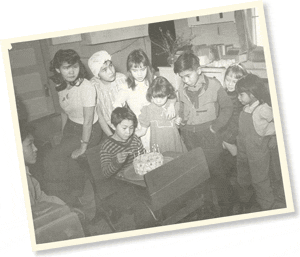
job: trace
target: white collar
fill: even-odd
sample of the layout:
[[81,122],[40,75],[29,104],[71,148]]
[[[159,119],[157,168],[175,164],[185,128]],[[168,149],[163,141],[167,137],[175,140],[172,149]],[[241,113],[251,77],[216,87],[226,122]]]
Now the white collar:
[[259,104],[259,103],[258,99],[257,101],[255,101],[250,107],[249,104],[245,106],[245,107],[244,111],[248,113],[252,113]]

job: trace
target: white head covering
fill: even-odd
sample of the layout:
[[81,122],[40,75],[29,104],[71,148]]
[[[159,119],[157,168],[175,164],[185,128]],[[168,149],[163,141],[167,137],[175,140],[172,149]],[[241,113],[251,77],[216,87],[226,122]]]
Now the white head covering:
[[106,61],[111,60],[111,55],[110,55],[105,51],[100,51],[95,53],[89,58],[88,63],[88,65],[90,69],[94,76],[98,77],[98,74],[101,68]]

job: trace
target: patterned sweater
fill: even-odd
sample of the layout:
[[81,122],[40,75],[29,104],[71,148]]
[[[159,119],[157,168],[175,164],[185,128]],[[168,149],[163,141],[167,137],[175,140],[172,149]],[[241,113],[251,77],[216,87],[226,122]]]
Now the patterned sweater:
[[[134,156],[142,153],[144,153],[144,149],[140,139],[135,135],[131,136],[126,142],[117,141],[111,137],[110,137],[104,141],[100,150],[101,170],[106,178],[108,178],[114,175],[127,167],[133,162]],[[116,155],[122,152],[131,152],[127,158],[124,163],[119,163],[117,159]]]

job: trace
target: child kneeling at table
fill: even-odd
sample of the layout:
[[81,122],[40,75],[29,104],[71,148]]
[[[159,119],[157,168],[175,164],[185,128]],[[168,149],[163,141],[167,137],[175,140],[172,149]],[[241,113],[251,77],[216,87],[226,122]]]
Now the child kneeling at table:
[[[100,155],[101,171],[106,179],[114,179],[115,175],[132,164],[134,156],[145,153],[141,140],[134,134],[134,132],[137,126],[137,119],[134,113],[129,109],[125,107],[118,107],[113,110],[111,117],[111,122],[116,128],[113,135],[104,140],[100,149]],[[136,196],[135,190],[126,183],[121,182],[117,189],[118,192],[121,198],[129,195],[131,200],[128,204],[132,207],[135,223],[137,229],[149,227],[154,225],[152,216],[143,202],[139,200],[138,194]],[[105,208],[109,208],[112,212],[116,212],[117,210],[111,206],[102,206]],[[109,215],[112,216],[118,216],[117,212]]]

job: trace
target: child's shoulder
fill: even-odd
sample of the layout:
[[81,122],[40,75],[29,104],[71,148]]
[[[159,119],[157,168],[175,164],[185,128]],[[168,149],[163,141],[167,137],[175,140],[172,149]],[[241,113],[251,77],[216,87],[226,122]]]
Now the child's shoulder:
[[133,134],[131,143],[138,144],[142,144],[141,140],[137,135]]
[[101,85],[101,82],[99,78],[94,76],[95,77],[92,77],[89,81],[92,85],[96,87]]
[[101,141],[101,146],[100,151],[106,149],[110,148],[112,145],[117,144],[111,139],[113,138],[110,137],[106,138],[102,143]]
[[207,85],[208,83],[208,86],[216,89],[220,89],[220,88],[224,90],[224,89],[221,84],[221,83],[217,78],[213,77],[209,77],[205,75],[204,74],[204,78]]
[[86,79],[85,78],[81,84],[80,84],[79,88],[82,88],[80,89],[85,88],[83,89],[89,88],[93,88],[93,84],[91,83],[92,82]]

